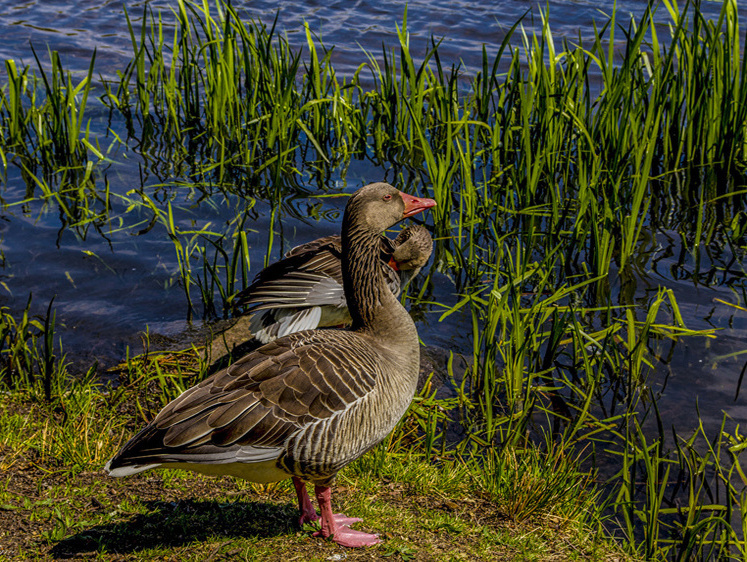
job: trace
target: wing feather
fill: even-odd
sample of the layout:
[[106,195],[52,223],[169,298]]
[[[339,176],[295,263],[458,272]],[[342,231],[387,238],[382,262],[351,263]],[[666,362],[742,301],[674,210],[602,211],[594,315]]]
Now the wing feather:
[[254,311],[278,307],[291,307],[304,304],[307,297],[319,283],[335,282],[342,288],[341,251],[340,243],[327,243],[308,249],[296,252],[260,271],[250,286],[238,294],[235,299],[238,306]]
[[309,426],[343,413],[375,387],[377,368],[366,361],[365,354],[350,353],[356,346],[356,334],[343,331],[314,331],[290,335],[264,346],[185,392],[162,410],[150,424],[128,442],[110,464],[110,469],[126,466],[138,466],[171,462],[195,462],[211,464],[234,462],[255,462],[264,461],[273,454],[279,459],[290,438],[303,432]]

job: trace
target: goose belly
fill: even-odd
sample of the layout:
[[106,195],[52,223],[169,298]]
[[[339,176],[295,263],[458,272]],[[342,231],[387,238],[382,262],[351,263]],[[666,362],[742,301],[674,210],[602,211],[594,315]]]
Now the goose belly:
[[229,475],[253,482],[260,483],[272,483],[290,478],[292,475],[278,467],[278,462],[275,460],[250,463],[242,462],[236,462],[216,464],[198,463],[169,463],[160,465],[160,468],[173,468],[186,470],[212,476],[216,476]]

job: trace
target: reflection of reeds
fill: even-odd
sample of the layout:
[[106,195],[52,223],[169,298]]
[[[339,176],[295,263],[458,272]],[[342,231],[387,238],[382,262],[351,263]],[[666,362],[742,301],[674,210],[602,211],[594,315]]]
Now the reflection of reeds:
[[[14,61],[5,61],[7,84],[0,92],[0,121],[3,135],[0,144],[0,155],[3,165],[3,178],[7,178],[8,165],[18,166],[26,185],[25,199],[6,203],[12,205],[24,204],[36,198],[58,206],[64,225],[75,228],[84,236],[90,226],[99,229],[108,220],[109,206],[109,187],[105,180],[97,186],[93,163],[107,161],[97,140],[91,134],[85,113],[91,88],[95,59],[93,54],[86,76],[75,86],[70,74],[64,71],[59,54],[51,51],[49,69],[45,70],[35,51],[38,74],[31,73],[28,66],[19,71]],[[96,160],[88,159],[92,154]]]
[[[158,233],[172,241],[189,315],[200,308],[206,317],[228,314],[231,297],[251,280],[245,213],[259,200],[270,203],[273,227],[289,198],[313,193],[298,183],[299,171],[313,170],[320,188],[335,169],[344,171],[352,157],[363,157],[401,169],[413,188],[435,198],[436,267],[453,277],[460,299],[443,309],[442,320],[462,311],[472,319],[472,359],[466,374],[452,377],[457,396],[441,401],[425,390],[380,454],[411,452],[456,462],[469,457],[468,469],[491,495],[505,494],[517,450],[526,458],[521,489],[540,494],[543,503],[568,500],[570,472],[557,481],[550,477],[574,447],[604,447],[622,459],[607,502],[639,556],[716,557],[745,548],[729,521],[745,504],[739,456],[745,440],[738,431],[676,439],[668,451],[650,387],[654,364],[670,342],[685,336],[713,336],[710,332],[687,330],[672,291],[662,289],[640,306],[635,281],[657,260],[656,231],[677,231],[693,277],[715,275],[700,271],[701,256],[716,246],[729,247],[737,264],[742,262],[747,236],[744,190],[730,177],[747,167],[747,79],[734,0],[725,0],[718,22],[705,21],[696,4],[683,8],[664,0],[670,23],[665,39],[648,9],[640,20],[622,25],[614,14],[588,44],[556,43],[546,12],[536,34],[515,23],[491,60],[484,49],[480,72],[468,80],[454,67],[444,67],[436,41],[419,60],[410,50],[406,16],[398,30],[398,48],[368,54],[353,77],[338,78],[327,51],[306,27],[306,54],[292,48],[273,26],[241,21],[232,7],[221,4],[216,17],[205,7],[179,1],[173,34],[159,17],[147,11],[138,30],[128,18],[134,57],[117,83],[104,84],[103,102],[123,118],[127,131],[120,142],[136,149],[145,161],[161,163],[173,191],[200,190],[199,204],[241,200],[229,225],[185,228],[175,218],[176,196],[152,197],[147,186],[112,195],[100,170],[109,160],[84,120],[95,63],[76,87],[55,52],[46,71],[37,58],[38,74],[6,62],[7,84],[0,93],[1,153],[4,169],[18,165],[28,186],[26,200],[39,197],[57,205],[69,226],[100,228],[110,217],[112,196],[124,206],[119,228]],[[33,385],[34,371],[50,381],[59,380],[52,354],[53,320],[42,326],[4,314],[0,353],[4,384]],[[654,442],[640,429],[645,410],[658,422],[660,434]],[[525,496],[512,498],[517,513],[533,513]],[[457,421],[465,438],[453,443],[446,428]],[[544,471],[549,485],[537,489],[535,470]],[[153,380],[168,387],[158,368]],[[417,298],[426,301],[428,279]],[[614,50],[622,33],[624,50]],[[58,387],[46,386],[48,400]]]

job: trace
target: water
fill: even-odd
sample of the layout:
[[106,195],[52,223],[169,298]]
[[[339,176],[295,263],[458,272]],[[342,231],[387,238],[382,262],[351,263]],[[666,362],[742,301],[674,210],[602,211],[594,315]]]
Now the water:
[[[0,58],[33,62],[30,43],[40,52],[49,48],[64,53],[66,67],[83,71],[87,68],[91,53],[96,49],[99,62],[96,69],[105,77],[114,77],[115,71],[124,67],[130,59],[130,38],[123,16],[123,4],[135,23],[140,22],[144,5],[161,12],[165,21],[174,21],[171,12],[177,2],[151,1],[147,2],[38,0],[20,1],[0,0]],[[593,21],[605,21],[613,4],[582,0],[535,2],[523,0],[501,0],[493,2],[441,1],[418,0],[407,3],[407,24],[415,50],[424,50],[430,38],[443,39],[441,54],[444,61],[457,64],[462,60],[468,70],[479,64],[483,45],[492,57],[509,29],[522,15],[529,12],[524,24],[527,29],[539,29],[541,25],[538,8],[548,5],[552,30],[558,39],[593,39]],[[324,2],[308,1],[257,1],[237,0],[232,3],[242,17],[253,18],[271,25],[277,13],[279,29],[297,46],[305,45],[303,26],[305,21],[327,46],[334,46],[333,63],[338,72],[353,72],[364,59],[360,51],[381,52],[382,43],[396,45],[396,25],[402,25],[404,3],[392,0],[347,2],[342,0]],[[628,15],[642,16],[648,2],[644,0],[617,1],[618,21],[626,25]],[[720,2],[704,1],[702,12],[715,19],[719,14]],[[747,7],[740,7],[740,18],[747,16]],[[660,10],[664,19],[667,10],[662,6]],[[625,38],[619,35],[620,45]]]
[[[19,312],[32,292],[35,312],[41,313],[54,296],[59,331],[70,358],[82,370],[96,358],[106,365],[121,360],[129,346],[137,349],[144,327],[178,344],[191,337],[183,291],[173,283],[177,267],[173,245],[163,233],[134,236],[132,231],[81,232],[64,226],[56,209],[38,204],[7,207],[0,218],[1,249],[5,260],[0,279],[9,290],[0,289],[0,304]],[[747,357],[739,353],[747,348],[747,312],[729,305],[737,301],[731,283],[704,284],[687,276],[691,265],[678,260],[679,237],[662,235],[654,241],[661,253],[670,244],[672,257],[658,260],[655,270],[643,273],[637,296],[643,301],[659,284],[673,289],[689,328],[718,328],[718,339],[690,338],[675,346],[666,346],[651,389],[660,395],[659,407],[666,424],[685,434],[697,425],[696,404],[707,427],[716,431],[724,412],[743,425],[747,420],[747,402],[735,393]],[[23,1],[0,0],[0,57],[34,65],[31,43],[44,61],[47,49],[59,51],[66,68],[84,73],[94,49],[97,53],[96,73],[111,80],[131,59],[131,46],[121,1]],[[383,43],[393,47],[397,42],[395,24],[402,24],[403,3],[392,1],[238,1],[233,2],[239,13],[271,24],[277,13],[278,27],[296,47],[305,45],[304,22],[320,35],[325,45],[334,46],[333,63],[338,73],[352,74],[365,59],[362,50],[379,53]],[[445,66],[462,63],[463,73],[475,73],[484,44],[490,56],[496,52],[509,27],[529,9],[535,18],[525,20],[526,27],[537,29],[541,23],[535,3],[517,0],[485,2],[408,1],[407,20],[413,52],[425,52],[431,37],[444,38],[440,52]],[[593,38],[593,21],[606,21],[596,1],[554,1],[549,4],[552,28],[557,39]],[[123,193],[138,185],[160,185],[169,174],[119,147],[106,174],[114,193]],[[447,323],[437,323],[439,310],[426,311],[418,326],[425,343],[468,354],[469,319],[452,315]],[[318,220],[299,220],[288,213],[272,255],[276,257],[293,244],[339,231],[339,212]],[[185,197],[175,204],[176,221],[183,227],[222,223],[234,216],[234,200],[210,206]],[[262,263],[267,247],[270,223],[261,205],[248,223],[253,271]],[[337,189],[349,191],[370,181],[393,178],[390,172],[368,162],[353,161]],[[165,20],[172,21],[169,2],[127,2],[127,9],[137,27],[145,5],[164,12]],[[11,170],[3,196],[6,204],[22,200],[25,186],[18,171]],[[448,304],[455,301],[453,284],[443,275],[434,275],[435,298]],[[108,112],[91,109],[94,130],[102,134],[123,124],[107,122]],[[630,13],[640,16],[648,3],[644,1],[618,2],[618,22]],[[704,2],[703,12],[717,18],[720,2]],[[324,200],[323,211],[341,210],[342,201]],[[297,215],[307,215],[306,200],[295,201]],[[124,212],[123,203],[113,200],[114,214]],[[728,263],[728,254],[716,259],[716,268]],[[743,21],[747,20],[747,7],[739,8]]]
[[[19,309],[31,291],[38,312],[54,297],[64,342],[72,356],[87,361],[96,356],[106,362],[121,358],[127,345],[137,345],[137,333],[149,325],[151,331],[174,336],[187,328],[182,291],[173,285],[175,262],[173,245],[162,237],[132,236],[129,232],[110,234],[108,241],[91,232],[84,239],[71,229],[62,229],[55,209],[31,206],[24,214],[17,206],[5,211],[0,227],[5,264],[0,276],[11,291],[0,295],[0,302]],[[67,69],[84,72],[95,49],[97,53],[96,73],[112,79],[131,59],[130,35],[123,17],[122,1],[28,1],[22,3],[0,0],[0,57],[33,65],[32,44],[42,60],[47,60],[46,50],[58,50]],[[304,21],[330,46],[334,45],[333,63],[338,72],[352,74],[365,59],[362,50],[379,53],[383,44],[394,46],[397,41],[395,24],[401,25],[404,9],[401,2],[234,1],[239,14],[271,24],[277,14],[278,27],[296,47],[305,45]],[[441,57],[446,65],[462,63],[465,73],[473,73],[480,61],[482,46],[494,54],[509,27],[528,10],[525,26],[536,29],[541,24],[537,7],[533,2],[514,0],[487,3],[419,0],[407,4],[407,22],[413,50],[425,50],[431,37],[442,38]],[[719,302],[734,300],[729,287],[695,287],[690,281],[676,284],[677,293],[693,327],[711,326],[726,330],[734,342],[745,342],[744,313]],[[596,2],[556,1],[549,4],[553,32],[557,38],[593,37],[593,22],[607,19]],[[134,156],[120,152],[112,156],[118,163],[106,172],[114,192],[126,192],[135,176],[146,185],[160,182],[163,176]],[[738,356],[730,362],[718,361],[719,369],[705,368],[715,362],[711,347],[698,351],[705,370],[696,377],[712,381],[700,401],[711,403],[708,388],[731,387],[742,366]],[[337,222],[324,220],[319,223],[287,222],[274,255],[300,241],[338,231]],[[233,215],[229,206],[195,206],[185,200],[186,209],[179,212],[180,220],[197,224],[225,221]],[[260,264],[266,250],[267,217],[260,212],[251,223],[252,263]],[[353,162],[345,178],[351,187],[386,177],[386,171],[365,162]],[[137,28],[146,5],[172,22],[174,2],[134,2],[126,6]],[[25,188],[19,174],[11,172],[3,198],[8,204],[21,199]],[[618,2],[618,21],[624,21],[627,14],[642,15],[647,1]],[[449,302],[453,290],[448,279],[437,277],[438,296]],[[435,343],[467,351],[467,343],[440,334]],[[661,267],[651,275],[653,284],[675,283]],[[103,134],[109,125],[102,109],[98,120],[93,108],[93,127]],[[702,11],[716,18],[721,3],[705,2]],[[426,328],[435,334],[450,333],[431,320]],[[668,392],[676,393],[682,385],[668,385]],[[747,18],[747,8],[741,8],[742,17]],[[95,253],[99,258],[84,254],[83,250]],[[699,370],[688,368],[687,377]]]

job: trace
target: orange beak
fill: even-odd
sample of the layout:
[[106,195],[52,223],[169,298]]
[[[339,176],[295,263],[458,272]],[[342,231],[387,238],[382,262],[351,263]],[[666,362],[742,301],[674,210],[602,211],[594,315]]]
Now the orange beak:
[[405,193],[399,192],[405,204],[405,209],[403,215],[403,219],[413,216],[429,208],[436,206],[436,201],[432,199],[415,197]]
[[391,257],[388,263],[389,267],[390,267],[396,272],[400,271],[399,270],[399,267],[397,261],[392,257]]

